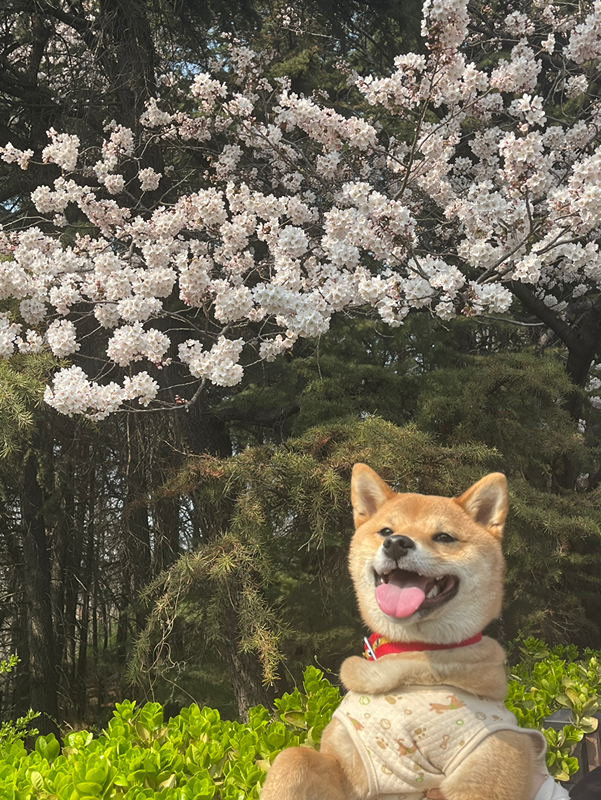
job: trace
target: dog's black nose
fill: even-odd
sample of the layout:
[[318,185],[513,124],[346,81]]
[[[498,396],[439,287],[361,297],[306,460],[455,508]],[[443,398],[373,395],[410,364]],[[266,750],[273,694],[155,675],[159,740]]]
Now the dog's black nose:
[[390,535],[384,539],[382,547],[383,546],[387,555],[396,561],[407,555],[408,550],[415,547],[414,541],[410,538],[404,535]]

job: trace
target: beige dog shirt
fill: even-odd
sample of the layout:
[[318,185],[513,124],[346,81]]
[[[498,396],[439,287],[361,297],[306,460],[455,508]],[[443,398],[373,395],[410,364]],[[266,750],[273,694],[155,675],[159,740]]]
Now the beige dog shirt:
[[439,787],[443,778],[451,774],[466,756],[485,738],[496,731],[507,730],[517,731],[533,738],[541,772],[548,775],[545,763],[546,741],[539,731],[518,727],[514,715],[500,702],[475,696],[451,686],[403,687],[402,693],[367,695],[349,692],[333,716],[344,724],[360,754],[369,779],[369,796],[382,796],[397,800],[421,800],[427,790]]

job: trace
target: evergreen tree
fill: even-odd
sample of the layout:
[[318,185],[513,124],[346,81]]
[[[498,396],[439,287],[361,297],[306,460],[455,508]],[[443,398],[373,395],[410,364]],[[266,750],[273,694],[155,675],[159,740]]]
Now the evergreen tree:
[[[511,511],[505,542],[508,565],[506,605],[495,633],[506,642],[525,632],[560,641],[598,646],[601,640],[597,609],[601,582],[601,542],[597,492],[582,495],[549,493],[553,462],[565,446],[577,450],[569,417],[561,408],[562,391],[570,390],[560,366],[523,357],[490,356],[487,369],[503,387],[500,421],[475,394],[476,374],[470,395],[468,382],[449,415],[455,421],[447,426],[444,444],[413,426],[400,427],[368,414],[364,420],[345,418],[307,430],[300,437],[285,439],[281,444],[250,447],[226,460],[203,457],[193,461],[165,491],[191,494],[199,508],[212,508],[211,526],[201,530],[199,548],[174,564],[153,586],[154,606],[148,627],[139,642],[133,668],[140,679],[139,664],[144,663],[144,675],[161,697],[161,678],[167,678],[172,698],[188,689],[184,653],[171,641],[170,630],[177,630],[177,639],[190,652],[190,641],[201,646],[190,660],[213,664],[216,657],[225,659],[231,674],[240,668],[225,656],[221,646],[228,633],[235,637],[240,651],[252,654],[266,681],[273,681],[280,660],[284,658],[284,687],[311,660],[335,672],[342,658],[356,651],[362,634],[346,564],[351,528],[348,481],[354,461],[367,461],[398,490],[453,495],[490,470],[506,469],[510,481]],[[527,452],[537,444],[528,422],[542,429],[541,449],[531,466]],[[439,377],[446,388],[462,383],[461,369]],[[524,397],[536,389],[547,402],[523,408]],[[479,396],[497,399],[485,374]],[[177,689],[172,684],[176,667],[182,684]],[[239,713],[244,713],[248,703],[238,696]],[[472,434],[486,432],[487,443]],[[424,382],[432,385],[432,375],[425,375]],[[441,423],[434,415],[431,428]]]

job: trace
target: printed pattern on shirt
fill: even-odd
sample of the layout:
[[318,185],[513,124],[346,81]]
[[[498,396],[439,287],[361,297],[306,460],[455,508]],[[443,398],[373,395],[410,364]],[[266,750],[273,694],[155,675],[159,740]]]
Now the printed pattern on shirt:
[[383,795],[395,800],[421,800],[429,789],[438,788],[444,776],[452,773],[459,763],[486,737],[498,730],[512,730],[536,737],[537,749],[544,760],[545,744],[541,732],[519,728],[514,717],[501,702],[474,696],[450,686],[430,687],[402,687],[402,691],[376,695],[365,695],[349,692],[333,716],[344,724],[360,753],[367,772],[370,786],[370,796]]

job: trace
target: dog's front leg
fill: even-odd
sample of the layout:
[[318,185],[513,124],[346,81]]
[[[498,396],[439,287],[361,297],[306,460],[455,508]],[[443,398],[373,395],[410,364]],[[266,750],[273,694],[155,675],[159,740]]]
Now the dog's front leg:
[[291,747],[279,753],[270,768],[261,795],[261,800],[348,800],[349,794],[345,776],[339,763],[335,758],[305,747]]
[[510,731],[501,731],[489,736],[442,782],[441,789],[446,800],[532,800],[545,777],[535,775],[533,746],[528,736]]
[[365,800],[368,793],[368,783],[367,776],[359,755],[347,732],[338,720],[334,718],[323,731],[320,753],[306,747],[296,747],[287,749],[278,754],[269,771],[261,795],[261,800]]

